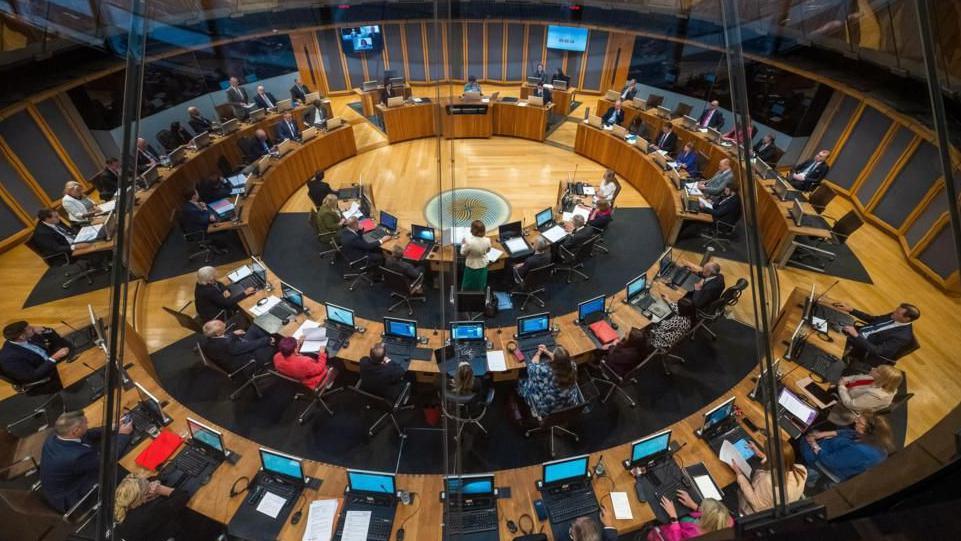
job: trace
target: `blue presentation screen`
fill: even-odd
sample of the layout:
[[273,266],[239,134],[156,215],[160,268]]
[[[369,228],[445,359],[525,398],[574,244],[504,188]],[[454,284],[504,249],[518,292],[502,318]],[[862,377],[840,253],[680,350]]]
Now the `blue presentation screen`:
[[543,472],[543,483],[552,483],[564,481],[570,479],[578,479],[584,477],[587,473],[588,457],[587,456],[550,464],[544,465]]
[[354,471],[348,470],[348,479],[351,490],[378,493],[394,494],[394,479],[393,475]]
[[452,338],[455,340],[479,340],[484,339],[484,328],[483,324],[477,324],[470,323],[466,324],[451,324],[451,330]]
[[547,48],[581,52],[586,50],[588,35],[588,28],[553,25],[549,25],[547,36]]
[[549,315],[540,315],[519,319],[519,335],[525,335],[543,332],[549,329]]

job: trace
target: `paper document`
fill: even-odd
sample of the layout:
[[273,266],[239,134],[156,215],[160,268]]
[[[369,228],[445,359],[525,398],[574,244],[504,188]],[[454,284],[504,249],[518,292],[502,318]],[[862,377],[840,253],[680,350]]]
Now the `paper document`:
[[99,212],[104,213],[108,213],[115,208],[116,200],[109,201],[103,202],[96,206]]
[[719,453],[719,457],[725,464],[729,464],[733,461],[738,468],[745,476],[749,478],[751,477],[752,469],[737,448],[729,440],[724,440]]
[[227,274],[227,278],[232,282],[237,282],[251,275],[252,271],[251,267],[247,265],[244,265]]
[[[305,320],[298,328],[293,334],[292,337],[299,340],[308,330],[313,329],[320,327],[320,323],[315,321],[309,320]],[[325,334],[327,329],[324,329]],[[310,337],[308,334],[308,338]]]
[[330,541],[333,533],[334,522],[338,504],[337,500],[333,499],[311,501],[309,509],[306,528],[302,541]]
[[262,315],[266,313],[277,304],[282,300],[278,297],[274,296],[268,296],[263,304],[258,304],[252,307],[250,311],[255,317]]
[[286,499],[266,490],[256,509],[257,511],[266,515],[272,518],[276,518],[286,502]]
[[371,511],[347,511],[341,541],[366,541],[371,517]]
[[696,183],[689,183],[685,185],[685,189],[689,195],[695,196],[699,196],[704,195],[698,187]]
[[629,520],[633,519],[632,511],[629,502],[628,497],[626,492],[611,492],[610,495],[615,519],[620,520]]
[[663,150],[659,150],[657,151],[660,155],[664,156],[667,156],[667,151]]
[[529,104],[528,103],[527,101],[518,101],[517,104],[518,106],[525,107]]
[[506,361],[503,350],[495,350],[493,351],[487,351],[486,354],[488,370],[492,372],[503,372],[507,370]]
[[590,218],[589,217],[592,210],[591,208],[583,205],[576,205],[572,213],[575,216],[581,215],[586,221]]
[[451,244],[460,244],[470,233],[470,227],[460,226],[452,227],[447,230],[449,239]]
[[593,196],[596,192],[595,193],[595,188],[592,186],[584,186],[582,189],[584,195],[589,196]]
[[315,323],[315,326],[303,330],[304,341],[300,350],[303,353],[316,353],[325,348],[328,342],[327,331],[326,327],[322,327]]
[[811,324],[818,332],[825,333],[828,331],[828,324],[826,320],[822,318],[816,317],[811,317]]
[[708,209],[708,210],[713,209],[713,204],[706,198],[702,197],[698,197],[698,200],[700,204],[703,208]]
[[525,240],[521,237],[515,237],[508,239],[504,242],[504,246],[508,249],[509,252],[514,253],[520,252],[528,250],[528,246]]
[[720,501],[722,496],[710,476],[703,475],[701,476],[694,476],[693,480],[696,486],[704,498],[711,498]]
[[555,243],[567,236],[568,234],[564,228],[560,225],[556,225],[541,234],[551,243]]
[[496,248],[491,247],[487,254],[487,258],[488,262],[492,263],[498,260],[504,253],[503,251]]
[[668,161],[667,164],[670,168],[675,169],[678,167],[678,163],[675,161]]
[[415,103],[420,103],[423,101],[422,98],[417,97],[413,97],[412,100]]
[[227,180],[233,188],[245,187],[247,180],[247,176],[242,174],[238,174],[233,176],[227,177]]
[[102,227],[102,223],[97,225],[90,225],[82,227],[74,238],[74,244],[89,242],[96,240]]
[[362,212],[360,211],[360,207],[359,203],[355,201],[351,203],[349,208],[342,213],[343,217],[348,219],[352,217],[357,217],[359,218],[363,216]]
[[481,102],[484,103],[488,103],[490,102],[490,98],[486,97],[484,98],[482,98]]
[[568,212],[564,211],[566,212],[562,212],[562,222],[570,222],[573,217],[573,212]]

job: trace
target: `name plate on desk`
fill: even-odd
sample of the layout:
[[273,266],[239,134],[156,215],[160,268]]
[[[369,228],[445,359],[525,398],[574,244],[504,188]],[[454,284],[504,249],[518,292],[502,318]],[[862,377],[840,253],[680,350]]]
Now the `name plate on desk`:
[[483,115],[487,114],[489,106],[490,105],[482,103],[476,104],[472,103],[470,104],[451,104],[446,106],[446,112],[450,115]]

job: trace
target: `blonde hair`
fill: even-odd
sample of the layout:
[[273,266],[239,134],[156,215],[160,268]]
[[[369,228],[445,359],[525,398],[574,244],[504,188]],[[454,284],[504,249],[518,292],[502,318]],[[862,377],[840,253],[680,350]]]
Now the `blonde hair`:
[[728,527],[730,522],[730,514],[724,505],[716,499],[708,498],[704,498],[699,507],[701,515],[698,521],[702,533],[717,531]]
[[122,523],[130,510],[134,509],[144,503],[146,498],[149,486],[149,481],[145,478],[133,474],[129,474],[116,486],[114,513],[114,518],[117,523]]
[[892,393],[896,391],[901,384],[903,376],[902,372],[894,367],[889,365],[881,365],[875,368],[877,375],[874,379],[875,384],[886,391]]
[[451,381],[451,390],[457,394],[464,395],[473,392],[474,378],[474,373],[469,363],[461,363],[458,367]]
[[323,206],[335,211],[339,211],[339,208],[337,204],[338,200],[337,196],[334,194],[329,194],[325,196],[322,202],[322,206]]
[[595,520],[591,517],[587,516],[583,516],[576,519],[571,525],[571,537],[572,541],[601,541],[601,529]]

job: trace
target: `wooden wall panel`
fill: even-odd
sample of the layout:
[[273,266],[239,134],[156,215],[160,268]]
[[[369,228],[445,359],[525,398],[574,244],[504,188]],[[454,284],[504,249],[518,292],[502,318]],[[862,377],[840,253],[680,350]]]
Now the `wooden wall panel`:
[[507,25],[506,69],[505,80],[513,82],[519,82],[523,80],[524,66],[524,50],[525,26],[520,23],[511,23]]
[[463,81],[466,79],[465,70],[464,45],[463,23],[457,22],[453,22],[448,25],[447,39],[446,41],[448,53],[448,69],[449,77],[456,81]]
[[442,23],[436,24],[429,22],[424,24],[426,33],[426,46],[428,58],[428,76],[431,81],[441,81],[447,78],[444,67],[444,43],[442,39]]
[[318,32],[318,42],[322,57],[322,63],[328,86],[329,92],[338,92],[347,91],[351,89],[349,80],[344,72],[344,67],[341,61],[341,51],[336,29],[326,29]]
[[487,58],[486,65],[487,72],[486,77],[487,80],[503,81],[505,78],[503,57],[504,47],[503,43],[504,37],[504,24],[500,22],[488,22],[486,25],[487,34],[486,41]]
[[941,227],[931,242],[919,254],[918,259],[935,273],[943,279],[947,280],[952,274],[958,273],[957,260],[955,252],[951,229],[948,225],[946,219],[940,222]]
[[850,189],[854,184],[878,147],[893,122],[890,118],[885,116],[876,109],[871,107],[865,107],[846,140],[843,147],[837,153],[833,160],[828,178],[833,183],[845,189]]
[[878,202],[871,210],[874,215],[896,229],[900,228],[906,218],[919,204],[941,174],[937,148],[932,144],[923,142],[896,175],[886,189]]
[[421,23],[408,23],[404,25],[404,34],[406,45],[407,60],[409,69],[409,79],[414,82],[422,82],[426,81],[426,73],[424,43]]
[[484,25],[481,23],[466,23],[466,27],[467,33],[465,42],[467,47],[467,77],[474,75],[479,81],[485,77],[484,54]]
[[546,42],[546,26],[541,24],[532,24],[528,24],[527,51],[524,79],[535,71],[537,64],[543,62]]
[[401,37],[402,27],[398,24],[388,24],[383,26],[385,47],[388,59],[389,69],[394,70],[400,75],[405,74],[404,63],[404,56],[403,45]]
[[587,65],[580,87],[585,90],[601,91],[606,90],[607,84],[601,81],[609,33],[602,31],[592,31],[589,33],[587,54],[588,56]]

